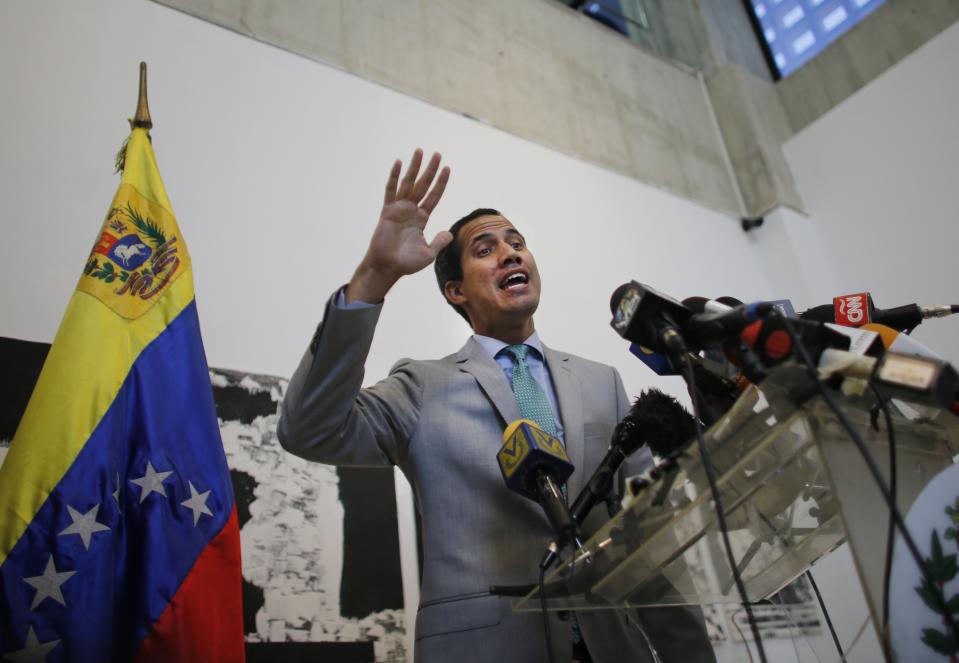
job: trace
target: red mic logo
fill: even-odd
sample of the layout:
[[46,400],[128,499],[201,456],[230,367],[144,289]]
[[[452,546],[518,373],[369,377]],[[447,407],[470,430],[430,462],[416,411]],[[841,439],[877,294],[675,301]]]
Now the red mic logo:
[[869,311],[869,293],[857,293],[834,298],[834,313],[835,323],[839,325],[846,326],[856,327],[870,322]]

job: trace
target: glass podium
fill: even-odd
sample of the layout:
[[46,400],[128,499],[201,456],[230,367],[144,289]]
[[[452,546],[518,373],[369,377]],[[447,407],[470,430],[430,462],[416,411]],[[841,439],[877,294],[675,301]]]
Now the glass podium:
[[[717,481],[734,555],[751,603],[770,597],[841,543],[849,543],[861,587],[878,633],[889,512],[884,499],[853,441],[815,387],[804,367],[789,362],[773,369],[759,387],[751,386],[730,410],[704,434]],[[700,454],[694,442],[676,463],[665,465],[642,480],[633,480],[621,511],[546,578],[544,589],[547,609],[562,610],[740,602],[718,530],[716,514]],[[938,473],[950,465],[959,450],[959,417],[926,400],[901,398],[890,403],[895,437],[898,506],[904,515],[922,488]],[[847,377],[839,386],[825,386],[859,432],[888,483],[890,444],[884,418],[868,380]],[[516,602],[515,610],[541,610],[538,588]]]

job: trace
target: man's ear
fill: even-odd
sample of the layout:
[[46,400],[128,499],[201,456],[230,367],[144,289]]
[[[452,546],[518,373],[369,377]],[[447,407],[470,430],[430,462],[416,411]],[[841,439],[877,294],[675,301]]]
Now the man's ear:
[[458,306],[462,306],[466,302],[466,297],[462,290],[462,282],[451,280],[445,283],[443,288],[444,294],[448,301]]

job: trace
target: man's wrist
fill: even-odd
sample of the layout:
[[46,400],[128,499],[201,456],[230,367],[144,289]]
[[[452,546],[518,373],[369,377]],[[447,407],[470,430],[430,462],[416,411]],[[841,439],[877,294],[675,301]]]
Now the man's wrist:
[[357,268],[345,289],[345,303],[349,304],[357,300],[373,304],[382,302],[389,291],[400,277],[387,273],[369,264],[364,260]]

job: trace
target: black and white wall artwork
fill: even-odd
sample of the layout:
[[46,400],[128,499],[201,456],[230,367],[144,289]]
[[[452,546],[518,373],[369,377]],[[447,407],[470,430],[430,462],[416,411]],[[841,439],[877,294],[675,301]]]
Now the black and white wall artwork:
[[[278,408],[286,388],[286,379],[213,368],[210,372],[221,433],[236,495],[242,546],[244,622],[248,663],[316,661],[327,663],[405,662],[412,659],[405,647],[404,610],[393,468],[337,468],[299,459],[284,451],[276,438]],[[5,367],[0,394],[0,464],[6,453],[50,345],[0,337],[0,364]]]

